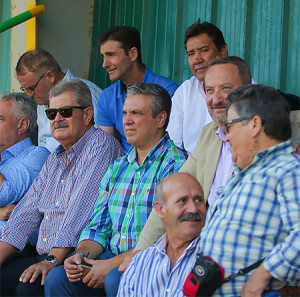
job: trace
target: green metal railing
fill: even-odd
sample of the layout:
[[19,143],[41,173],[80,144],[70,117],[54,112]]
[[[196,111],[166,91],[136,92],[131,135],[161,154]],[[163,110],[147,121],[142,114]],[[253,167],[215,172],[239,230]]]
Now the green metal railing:
[[45,6],[43,5],[38,5],[34,7],[12,18],[5,21],[0,24],[0,33],[1,33],[19,24],[37,16],[45,11]]

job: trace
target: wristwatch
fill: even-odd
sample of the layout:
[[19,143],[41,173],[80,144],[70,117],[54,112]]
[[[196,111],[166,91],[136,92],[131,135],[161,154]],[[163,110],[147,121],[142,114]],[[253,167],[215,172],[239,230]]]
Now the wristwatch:
[[51,263],[55,265],[55,266],[59,266],[60,264],[60,263],[54,255],[49,255],[44,259],[47,263]]

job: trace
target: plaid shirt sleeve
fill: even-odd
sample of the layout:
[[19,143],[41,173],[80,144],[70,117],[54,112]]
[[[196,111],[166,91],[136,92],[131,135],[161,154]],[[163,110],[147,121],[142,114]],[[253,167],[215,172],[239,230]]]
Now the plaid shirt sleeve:
[[[278,179],[280,181],[277,187],[277,196],[280,206],[279,208],[280,212],[280,216],[284,227],[283,228],[287,233],[287,237],[281,242],[274,247],[270,254],[263,263],[264,267],[272,274],[274,278],[281,280],[288,280],[300,284],[299,276],[300,272],[300,220],[299,222],[300,214],[300,182],[299,175],[295,170],[286,172]],[[298,167],[298,173],[300,170],[299,165]]]
[[109,240],[111,233],[112,229],[111,227],[112,225],[108,207],[109,187],[112,174],[112,166],[110,166],[102,180],[100,184],[100,196],[96,203],[95,209],[90,220],[88,227],[83,230],[80,237],[79,241],[88,240],[92,240],[97,242],[101,244],[104,249],[109,245]]

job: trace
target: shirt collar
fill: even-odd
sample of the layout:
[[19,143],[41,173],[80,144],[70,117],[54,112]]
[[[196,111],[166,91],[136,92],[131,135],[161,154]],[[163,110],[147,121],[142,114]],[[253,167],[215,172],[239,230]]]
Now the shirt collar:
[[[166,254],[166,248],[168,241],[168,237],[166,232],[161,238],[157,241],[156,246],[158,252]],[[188,254],[188,255],[194,251],[197,246],[197,244],[199,240],[200,236],[198,236],[191,242],[185,250],[184,253]]]
[[14,157],[19,155],[20,154],[26,149],[31,146],[33,146],[33,144],[30,138],[31,137],[27,137],[27,138],[19,142],[8,148],[3,152],[1,156],[2,161],[8,157],[10,155]]
[[219,127],[218,127],[216,131],[216,135],[224,142],[226,142],[225,138],[226,136],[223,130]]
[[234,165],[234,172],[244,172],[256,165],[260,162],[263,163],[270,159],[278,156],[284,154],[289,154],[294,152],[294,149],[291,141],[289,140],[287,141],[286,141],[270,147],[264,150],[263,150],[256,154],[252,162],[252,163],[242,170],[235,164]]
[[[84,147],[87,141],[93,134],[96,129],[93,125],[79,140],[79,141],[74,144],[68,151],[70,152],[74,152],[76,156],[77,155],[80,154]],[[65,151],[64,147],[60,144],[55,150],[55,154],[58,156],[60,154]]]
[[[170,140],[168,133],[166,132],[165,134],[160,140],[151,150],[148,154],[143,162],[143,165],[147,160],[151,160],[156,159],[163,149],[166,142]],[[129,163],[134,163],[132,162],[136,161],[137,155],[137,151],[136,147],[132,147],[132,148],[127,155],[127,159]]]

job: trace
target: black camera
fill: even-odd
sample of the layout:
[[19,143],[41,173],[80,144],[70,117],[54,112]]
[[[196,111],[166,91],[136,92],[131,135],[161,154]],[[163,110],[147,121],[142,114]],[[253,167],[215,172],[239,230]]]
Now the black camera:
[[225,271],[223,267],[208,256],[203,256],[198,254],[196,262],[194,267],[192,271],[189,275],[185,282],[183,289],[183,293],[188,297],[204,297],[211,296],[214,292],[222,283],[224,279],[224,275]]

